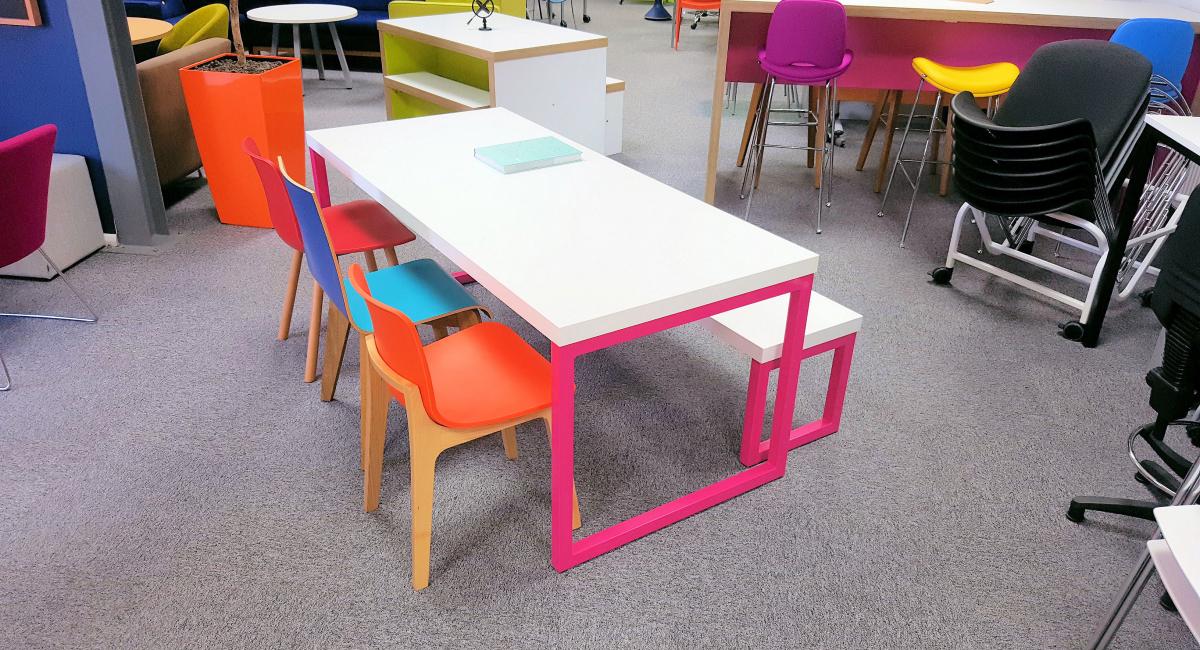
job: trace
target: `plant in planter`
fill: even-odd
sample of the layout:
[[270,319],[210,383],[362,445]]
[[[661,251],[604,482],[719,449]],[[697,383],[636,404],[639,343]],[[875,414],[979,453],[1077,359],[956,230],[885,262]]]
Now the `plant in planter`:
[[252,162],[242,151],[241,144],[246,137],[253,138],[268,159],[282,156],[289,173],[299,178],[304,176],[304,137],[303,98],[300,60],[293,57],[247,55],[242,39],[237,0],[230,0],[231,28],[235,53],[220,55],[180,69],[182,86],[197,145],[207,176],[220,221],[228,224],[271,227],[266,200]]

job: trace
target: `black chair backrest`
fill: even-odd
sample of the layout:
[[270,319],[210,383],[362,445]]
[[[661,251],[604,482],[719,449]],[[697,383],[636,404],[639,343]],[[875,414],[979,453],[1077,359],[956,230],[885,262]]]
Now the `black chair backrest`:
[[1151,387],[1151,406],[1160,414],[1156,426],[1163,431],[1168,421],[1182,417],[1197,404],[1197,388],[1200,384],[1200,255],[1195,254],[1200,248],[1200,199],[1189,202],[1180,218],[1176,231],[1169,236],[1156,259],[1160,272],[1152,294],[1151,305],[1157,317],[1167,331],[1162,365],[1150,371],[1146,380]]
[[1000,126],[990,119],[979,108],[973,95],[965,91],[951,101],[955,116],[954,165],[956,185],[968,203],[979,210],[1001,216],[1037,216],[1069,210],[1086,218],[1093,218],[1091,206],[1102,183],[1096,157],[1096,146],[1092,131],[1086,120],[1079,118],[1055,124],[1032,126]]
[[1143,55],[1125,46],[1101,40],[1068,40],[1043,45],[1033,54],[996,112],[994,120],[998,126],[1029,127],[1063,123],[1076,119],[1086,120],[1092,127],[1102,168],[1109,171],[1122,142],[1128,140],[1131,130],[1139,127],[1148,100],[1152,65]]

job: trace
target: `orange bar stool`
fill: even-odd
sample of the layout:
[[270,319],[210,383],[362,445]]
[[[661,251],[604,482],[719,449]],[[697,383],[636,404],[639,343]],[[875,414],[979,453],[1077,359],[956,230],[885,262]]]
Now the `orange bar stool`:
[[[428,586],[429,576],[435,463],[444,450],[499,432],[509,459],[517,458],[516,426],[534,420],[543,420],[549,436],[551,424],[551,369],[549,363],[507,326],[493,322],[474,324],[427,345],[423,344],[413,321],[404,313],[373,297],[362,268],[356,264],[350,266],[348,283],[367,305],[374,332],[364,340],[374,372],[363,373],[369,383],[365,394],[370,413],[364,413],[366,461],[364,480],[364,509],[371,513],[379,504],[389,393],[404,405],[408,422],[411,479],[412,553],[412,585],[417,591]],[[581,526],[577,497],[573,504],[573,528]]]
[[[900,243],[903,248],[910,223],[920,178],[927,164],[948,166],[950,162],[952,131],[941,117],[942,102],[961,92],[971,92],[976,98],[988,98],[989,115],[994,109],[996,98],[1009,90],[1019,74],[1019,70],[1016,65],[1006,62],[967,67],[946,66],[922,57],[913,58],[912,65],[920,78],[917,90],[878,213],[883,218],[890,189],[898,169],[902,172],[912,191]],[[920,158],[904,158],[904,151],[925,83],[934,87],[937,92],[928,117],[929,123],[928,130]],[[945,142],[940,146],[945,153],[944,160],[930,160],[930,151],[935,133],[946,134]],[[917,163],[917,172],[911,177],[905,163]]]

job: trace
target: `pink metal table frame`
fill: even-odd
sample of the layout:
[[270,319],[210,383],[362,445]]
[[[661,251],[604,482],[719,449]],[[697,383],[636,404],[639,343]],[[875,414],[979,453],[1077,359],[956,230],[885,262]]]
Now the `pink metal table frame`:
[[[805,357],[804,338],[813,281],[811,274],[563,346],[551,344],[552,397],[551,466],[551,564],[557,571],[562,572],[663,528],[784,476],[801,361]],[[780,359],[771,363],[780,371],[773,423],[764,462],[576,541],[572,530],[572,496],[575,470],[574,449],[575,427],[575,361],[581,356],[786,293],[790,295],[785,336]],[[317,198],[323,206],[330,204],[325,158],[309,149]]]

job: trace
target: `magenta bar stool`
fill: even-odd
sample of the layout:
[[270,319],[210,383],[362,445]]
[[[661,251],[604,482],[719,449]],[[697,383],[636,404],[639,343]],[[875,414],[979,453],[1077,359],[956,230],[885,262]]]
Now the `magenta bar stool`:
[[[821,234],[821,220],[824,208],[831,205],[833,152],[833,107],[836,102],[837,80],[849,67],[853,59],[853,52],[845,47],[847,18],[843,5],[836,0],[782,0],[776,7],[770,20],[765,48],[759,51],[758,59],[766,75],[766,85],[761,95],[752,129],[752,138],[739,197],[747,199],[746,214],[748,219],[754,189],[758,186],[764,148],[777,148],[819,151],[822,155],[818,199],[816,233]],[[811,86],[824,85],[823,99],[816,115],[805,109],[798,111],[804,120],[792,122],[770,122],[772,95],[777,84]],[[790,146],[765,143],[767,128],[771,124],[819,128],[818,144],[810,142],[805,146]],[[754,180],[747,193],[752,167]]]

